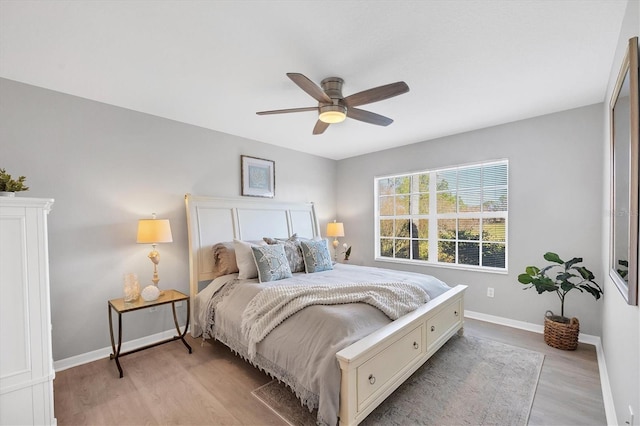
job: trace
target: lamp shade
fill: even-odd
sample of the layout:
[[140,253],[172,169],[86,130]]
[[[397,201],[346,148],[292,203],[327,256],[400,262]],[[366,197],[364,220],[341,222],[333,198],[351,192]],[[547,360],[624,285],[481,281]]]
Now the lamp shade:
[[329,237],[343,237],[344,235],[344,228],[343,223],[335,222],[335,221],[327,224],[327,228],[326,235]]
[[173,242],[169,219],[140,219],[138,223],[137,243],[143,243],[152,244]]

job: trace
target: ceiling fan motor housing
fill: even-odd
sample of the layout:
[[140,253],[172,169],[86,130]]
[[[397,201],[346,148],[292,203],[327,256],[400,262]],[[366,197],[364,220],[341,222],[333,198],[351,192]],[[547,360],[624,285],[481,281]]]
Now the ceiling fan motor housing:
[[338,77],[329,77],[321,80],[321,86],[324,92],[332,99],[333,103],[331,104],[319,102],[319,119],[324,122],[329,123],[337,123],[345,120],[347,112],[347,108],[344,102],[344,98],[342,94],[342,88],[344,80]]

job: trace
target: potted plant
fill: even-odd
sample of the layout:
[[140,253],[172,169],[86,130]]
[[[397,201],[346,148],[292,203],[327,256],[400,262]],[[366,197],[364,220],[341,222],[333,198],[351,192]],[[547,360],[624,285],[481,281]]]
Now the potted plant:
[[23,176],[18,177],[17,180],[12,179],[11,175],[7,173],[5,169],[0,168],[0,196],[14,196],[16,192],[22,191],[26,191],[30,188],[23,184],[27,177]]
[[546,344],[560,349],[573,350],[577,348],[579,329],[579,322],[577,318],[567,318],[564,314],[564,304],[567,293],[575,289],[591,294],[597,301],[603,293],[602,288],[594,281],[595,277],[591,271],[585,267],[579,265],[584,259],[575,257],[567,261],[562,260],[556,253],[548,252],[542,257],[553,264],[541,268],[534,266],[526,266],[526,272],[518,276],[518,281],[526,286],[525,290],[534,287],[539,294],[546,292],[555,292],[559,297],[561,304],[560,315],[554,315],[552,311],[546,311],[545,318],[544,336]]

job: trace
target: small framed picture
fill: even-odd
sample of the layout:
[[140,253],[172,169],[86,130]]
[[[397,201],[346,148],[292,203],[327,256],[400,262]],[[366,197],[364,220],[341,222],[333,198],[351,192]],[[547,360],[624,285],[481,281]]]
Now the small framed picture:
[[274,198],[275,193],[275,165],[274,161],[242,155],[241,156],[241,178],[242,196],[248,196]]

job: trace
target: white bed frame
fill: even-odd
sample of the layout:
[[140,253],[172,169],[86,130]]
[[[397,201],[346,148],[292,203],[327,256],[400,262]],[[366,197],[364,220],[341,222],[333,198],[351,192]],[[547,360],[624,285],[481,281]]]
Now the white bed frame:
[[[414,372],[450,338],[456,333],[462,334],[464,322],[464,293],[467,286],[459,285],[444,294],[433,299],[417,310],[396,320],[368,336],[340,351],[336,355],[341,368],[340,425],[357,425]],[[201,286],[213,280],[212,245],[218,242],[231,241],[235,238],[245,240],[259,240],[266,236],[277,237],[289,237],[295,233],[302,237],[312,238],[321,234],[313,203],[283,203],[272,200],[251,198],[229,199],[185,195],[189,241],[190,293],[192,306]],[[196,329],[193,308],[191,312],[192,335],[198,336],[201,330]]]

